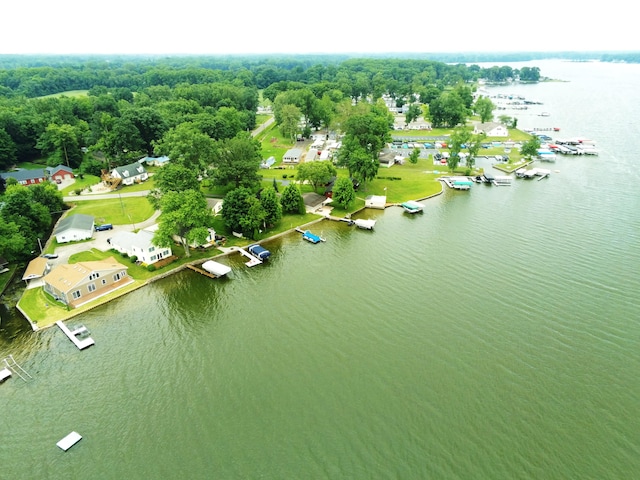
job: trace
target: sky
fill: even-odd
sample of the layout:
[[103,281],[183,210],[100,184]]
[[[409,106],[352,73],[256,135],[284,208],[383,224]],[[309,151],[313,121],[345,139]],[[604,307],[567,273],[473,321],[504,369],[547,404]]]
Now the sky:
[[327,53],[390,53],[598,51],[640,51],[640,36],[636,35],[635,16],[621,0],[602,2],[573,2],[542,0],[532,2],[459,0],[448,2],[428,2],[424,0],[399,0],[388,2],[370,2],[351,0],[325,0],[321,2],[307,2],[296,0],[275,0],[260,2],[253,0],[173,0],[110,0],[99,2],[72,0],[22,0],[5,2],[0,9],[0,54],[240,54],[287,53],[304,54]]

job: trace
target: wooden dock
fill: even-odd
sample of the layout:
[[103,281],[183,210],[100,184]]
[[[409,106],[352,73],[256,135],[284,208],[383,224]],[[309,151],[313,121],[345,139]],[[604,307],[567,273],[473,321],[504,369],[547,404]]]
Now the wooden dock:
[[78,336],[88,333],[88,331],[85,326],[81,326],[76,329],[72,331],[61,321],[57,321],[56,323],[59,327],[72,342],[81,350],[95,344],[94,340],[90,336],[82,339],[78,338]]
[[187,264],[186,267],[194,271],[206,276],[214,279],[218,278],[218,277],[200,268],[193,265]]

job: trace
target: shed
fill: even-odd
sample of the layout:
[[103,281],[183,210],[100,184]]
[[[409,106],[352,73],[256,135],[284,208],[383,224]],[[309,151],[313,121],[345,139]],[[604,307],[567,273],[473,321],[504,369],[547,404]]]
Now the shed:
[[386,205],[386,196],[370,195],[365,198],[365,207],[368,208],[381,209],[385,209]]

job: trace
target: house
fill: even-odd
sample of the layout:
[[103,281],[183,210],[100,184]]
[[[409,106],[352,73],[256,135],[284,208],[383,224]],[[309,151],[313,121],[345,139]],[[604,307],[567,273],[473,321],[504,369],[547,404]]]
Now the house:
[[211,209],[214,215],[217,215],[221,213],[224,200],[220,198],[207,198],[206,200],[208,205]]
[[132,185],[135,183],[139,183],[148,179],[148,174],[146,170],[139,161],[131,164],[114,168],[111,172],[111,177],[122,179],[121,180],[122,185]]
[[16,179],[19,184],[24,185],[32,185],[42,183],[46,181],[47,175],[44,169],[37,169],[31,170],[23,169],[19,169],[14,171],[4,173],[0,173],[0,176],[6,180],[10,178]]
[[503,125],[499,123],[493,122],[487,122],[485,123],[479,123],[475,124],[473,134],[477,134],[484,133],[489,137],[508,137],[508,129]]
[[64,165],[59,165],[55,167],[48,167],[44,169],[50,181],[57,183],[61,183],[66,180],[70,180],[75,178],[73,171],[71,168]]
[[116,233],[109,241],[112,248],[123,254],[127,254],[130,257],[135,257],[144,264],[149,265],[155,263],[160,260],[171,256],[172,252],[171,248],[165,247],[158,247],[153,242],[154,232],[149,230],[141,230],[136,233],[124,231]]
[[62,219],[55,228],[53,233],[58,243],[67,243],[73,241],[79,241],[89,239],[93,237],[94,227],[94,219],[92,216],[83,214],[75,214],[73,215],[69,215]]
[[80,262],[73,264],[62,264],[55,267],[44,277],[44,290],[58,300],[73,308],[111,292],[133,281],[126,271],[128,267],[117,262],[113,256],[103,260],[95,261]]
[[283,159],[283,163],[294,164],[295,162],[295,164],[299,163],[302,156],[302,149],[298,148],[294,148],[290,149],[284,154]]
[[311,192],[302,194],[307,214],[308,213],[314,213],[321,209],[326,205],[332,201],[332,199],[318,194],[316,193]]
[[139,163],[146,163],[146,165],[161,167],[167,164],[170,160],[169,156],[151,157],[147,156],[147,157],[140,158]]
[[21,279],[26,282],[28,286],[34,281],[41,279],[49,272],[50,266],[46,259],[42,257],[38,257],[30,261]]
[[386,205],[386,196],[369,195],[365,199],[365,208],[385,209]]

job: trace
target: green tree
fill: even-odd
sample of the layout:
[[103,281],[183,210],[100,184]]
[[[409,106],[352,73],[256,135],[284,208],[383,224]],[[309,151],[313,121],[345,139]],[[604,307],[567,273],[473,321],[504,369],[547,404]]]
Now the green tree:
[[241,232],[246,236],[253,238],[257,229],[261,227],[266,218],[266,213],[260,202],[248,188],[240,187],[229,192],[225,197],[221,212],[225,225],[234,232]]
[[214,167],[210,172],[215,184],[222,186],[233,185],[237,188],[242,186],[253,188],[257,187],[262,178],[258,173],[261,161],[262,163],[261,145],[246,132],[242,132],[235,137],[231,139],[223,141],[217,150],[216,160],[214,162]]
[[541,144],[540,139],[536,136],[532,136],[528,141],[524,142],[520,150],[521,155],[530,160],[537,155]]
[[15,261],[29,254],[31,250],[30,246],[27,243],[27,238],[21,233],[20,228],[15,222],[8,222],[2,217],[0,217],[0,256],[4,257],[9,261]]
[[262,190],[260,197],[260,203],[265,213],[264,223],[265,222],[267,226],[273,226],[278,224],[282,217],[282,207],[278,198],[276,191],[273,187],[267,187]]
[[44,206],[50,214],[60,214],[65,208],[62,192],[53,183],[47,182],[29,186],[34,201]]
[[32,188],[17,184],[9,184],[6,189],[3,199],[3,206],[0,210],[0,214],[7,224],[13,223],[17,225],[20,231],[25,238],[25,243],[31,251],[34,249],[38,238],[44,238],[48,235],[52,220],[51,215],[47,207],[39,203],[35,200]]
[[405,114],[405,121],[406,125],[410,124],[413,121],[418,119],[422,113],[421,105],[413,103],[409,107],[406,113]]
[[298,166],[296,176],[297,180],[303,183],[307,181],[311,184],[314,191],[317,191],[317,187],[328,183],[336,174],[336,169],[332,163],[328,161],[316,161],[314,162],[307,162],[303,163]]
[[160,141],[154,142],[154,149],[159,154],[168,156],[171,160],[171,164],[179,164],[192,171],[196,176],[204,173],[206,169],[214,160],[216,151],[216,142],[206,134],[201,132],[193,123],[187,122],[179,125],[166,132]]
[[464,124],[466,120],[468,112],[463,100],[456,92],[447,91],[442,93],[440,96],[432,101],[429,106],[429,111],[432,123],[434,127],[444,127],[453,128],[460,124]]
[[190,244],[204,244],[209,234],[209,229],[213,223],[213,216],[204,196],[199,190],[186,190],[181,192],[171,191],[164,194],[161,200],[161,205],[162,214],[159,218],[159,226],[154,236],[154,241],[158,246],[165,247],[171,246],[174,240],[173,236],[178,236],[181,240],[186,256],[190,258]]
[[485,132],[481,132],[472,136],[468,144],[468,150],[467,165],[469,168],[473,168],[475,164],[475,160],[479,153],[486,136]]
[[171,162],[164,166],[153,176],[155,188],[148,195],[149,200],[155,209],[159,209],[161,205],[161,199],[164,194],[171,191],[176,192],[181,192],[189,190],[193,190],[200,191],[200,185],[195,172],[191,169],[181,164]]
[[420,156],[420,149],[416,148],[414,148],[409,156],[409,162],[412,164],[417,164]]
[[353,182],[349,178],[343,177],[337,179],[333,187],[332,200],[342,207],[346,209],[356,198],[356,194],[353,186]]
[[43,154],[52,156],[54,165],[62,163],[72,168],[77,168],[80,164],[82,160],[82,153],[78,136],[75,128],[71,125],[67,124],[59,125],[52,123],[47,126],[44,133],[40,136],[36,147],[41,150]]
[[289,138],[292,142],[295,141],[297,133],[298,133],[301,116],[301,110],[296,106],[291,104],[287,104],[280,107],[276,116],[276,120],[279,126],[281,134],[285,137]]
[[476,101],[474,107],[475,112],[480,116],[481,123],[485,123],[493,119],[493,112],[496,107],[494,103],[490,99],[486,97],[480,96]]
[[7,170],[13,165],[14,165],[17,159],[17,147],[15,143],[8,133],[4,129],[0,128],[0,170]]
[[[293,183],[291,183],[284,188],[281,198],[281,203],[284,213],[305,213],[304,203],[299,189],[297,185]],[[300,207],[302,202],[302,212]]]

